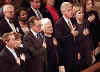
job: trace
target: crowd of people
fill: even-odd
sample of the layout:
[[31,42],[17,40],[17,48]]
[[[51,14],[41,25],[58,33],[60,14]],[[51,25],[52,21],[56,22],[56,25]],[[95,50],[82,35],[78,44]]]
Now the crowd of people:
[[[3,0],[5,1],[0,1],[0,72],[82,72],[88,72],[93,71],[91,69],[97,65],[94,64],[98,64],[98,66],[93,72],[99,72],[100,70],[99,64],[100,58],[100,33],[99,35],[100,27],[100,21],[99,16],[97,12],[94,8],[94,0],[85,0],[82,5],[81,0],[30,0]],[[90,71],[86,70],[90,68]]]

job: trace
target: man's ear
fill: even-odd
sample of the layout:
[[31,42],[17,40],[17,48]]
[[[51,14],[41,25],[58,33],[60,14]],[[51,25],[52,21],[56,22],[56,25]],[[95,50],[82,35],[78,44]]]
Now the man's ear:
[[7,42],[9,41],[5,41],[5,44],[9,43]]

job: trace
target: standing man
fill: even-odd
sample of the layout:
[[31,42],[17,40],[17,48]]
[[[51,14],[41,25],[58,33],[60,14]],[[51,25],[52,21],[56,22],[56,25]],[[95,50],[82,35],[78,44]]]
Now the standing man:
[[43,48],[42,40],[40,35],[41,29],[41,22],[39,18],[35,17],[32,16],[29,20],[29,25],[31,30],[30,31],[27,35],[24,36],[24,41],[23,39],[24,47],[28,49],[26,50],[28,50],[31,57],[31,61],[32,61],[30,68],[31,66],[32,70],[31,72],[43,72],[44,57],[45,52],[45,48]]
[[0,22],[0,35],[1,37],[4,33],[14,31],[14,32],[18,31],[17,27],[18,23],[17,20],[15,20],[14,16],[15,18],[14,14],[15,16],[15,11],[14,6],[10,4],[7,4],[3,6],[3,11],[4,17]]
[[22,68],[21,67],[21,60],[18,56],[14,49],[16,48],[16,41],[15,36],[13,32],[9,32],[11,33],[5,33],[2,38],[3,38],[4,43],[5,41],[5,46],[0,53],[0,72],[23,72]]
[[43,17],[39,9],[41,4],[41,1],[39,0],[29,0],[30,7],[31,7],[29,11],[29,17],[34,16],[39,17],[41,19]]
[[72,15],[73,15],[72,12],[72,4],[69,2],[63,2],[61,6],[61,11],[63,16],[59,19],[55,25],[55,36],[58,42],[58,47],[59,51],[58,49],[59,52],[60,66],[61,64],[60,68],[62,68],[62,65],[65,69],[65,72],[78,72],[80,71],[77,71],[77,67],[78,53],[78,47],[79,49],[78,45],[78,41],[77,43],[78,39],[77,41],[78,32],[73,25],[71,21]]

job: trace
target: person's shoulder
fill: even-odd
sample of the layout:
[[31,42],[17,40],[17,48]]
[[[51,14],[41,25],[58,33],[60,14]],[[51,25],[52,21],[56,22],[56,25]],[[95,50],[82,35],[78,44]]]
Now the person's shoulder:
[[25,34],[23,38],[26,39],[26,38],[30,38],[30,37],[32,34],[30,30],[29,32]]
[[59,24],[63,22],[64,20],[64,18],[62,17],[60,18],[56,21],[56,24]]
[[7,53],[6,47],[5,47],[1,50],[0,55],[0,57],[3,57],[7,55],[6,53]]
[[5,22],[6,21],[4,17],[2,17],[2,20],[1,18],[0,23]]

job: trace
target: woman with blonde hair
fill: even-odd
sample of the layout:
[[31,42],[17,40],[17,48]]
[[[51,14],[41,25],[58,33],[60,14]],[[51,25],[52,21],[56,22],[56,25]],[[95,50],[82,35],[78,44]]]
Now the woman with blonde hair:
[[84,15],[83,11],[83,7],[79,5],[77,5],[73,7],[75,20],[74,23],[75,25],[76,23],[76,29],[78,30],[79,34],[78,38],[80,47],[80,51],[78,55],[79,56],[80,68],[81,70],[86,68],[90,66],[91,64],[91,59],[92,61],[91,54],[91,53],[94,47],[92,41],[92,36],[90,31],[88,22],[85,21],[87,20],[83,19]]

